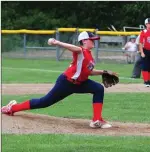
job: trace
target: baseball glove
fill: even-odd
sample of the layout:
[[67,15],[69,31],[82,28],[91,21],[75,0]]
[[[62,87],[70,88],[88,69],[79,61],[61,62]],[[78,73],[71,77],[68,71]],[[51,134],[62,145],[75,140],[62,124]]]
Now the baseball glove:
[[119,78],[116,73],[112,72],[113,71],[108,71],[104,70],[102,76],[102,82],[106,88],[113,86],[111,85],[115,85],[119,82]]

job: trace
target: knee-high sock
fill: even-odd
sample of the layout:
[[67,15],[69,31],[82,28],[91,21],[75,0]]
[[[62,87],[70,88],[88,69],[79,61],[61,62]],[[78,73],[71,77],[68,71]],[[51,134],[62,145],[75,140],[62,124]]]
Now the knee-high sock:
[[147,71],[142,71],[142,74],[144,82],[148,81],[149,79],[149,72]]
[[12,112],[16,112],[20,111],[29,110],[30,108],[30,101],[28,99],[27,101],[13,105],[12,108]]
[[102,113],[103,103],[93,103],[93,121],[100,120],[102,119]]

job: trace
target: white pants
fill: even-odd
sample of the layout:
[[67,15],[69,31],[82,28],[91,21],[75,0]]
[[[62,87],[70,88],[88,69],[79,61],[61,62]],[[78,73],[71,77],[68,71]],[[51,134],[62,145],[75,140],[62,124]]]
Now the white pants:
[[131,52],[127,51],[126,53],[127,59],[126,57],[127,63],[134,63],[135,61],[137,52]]

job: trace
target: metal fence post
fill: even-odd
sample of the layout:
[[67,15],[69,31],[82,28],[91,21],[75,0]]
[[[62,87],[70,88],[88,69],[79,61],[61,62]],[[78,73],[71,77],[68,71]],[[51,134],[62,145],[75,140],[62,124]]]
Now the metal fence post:
[[75,30],[76,34],[75,39],[75,45],[78,45],[79,44],[78,39],[79,32],[79,28],[76,28],[76,32]]
[[123,36],[122,46],[123,46],[127,43],[128,39],[128,37],[127,36]]
[[[95,40],[95,62],[98,62],[98,54],[99,44],[99,40]],[[96,28],[95,33],[97,35],[98,28],[97,30]]]
[[[60,52],[60,47],[58,46],[56,46],[56,60],[59,61],[59,58],[60,54],[59,56]],[[56,28],[56,40],[60,40],[60,36],[59,33],[58,28]]]
[[26,57],[26,34],[24,34],[24,38],[22,39],[24,39],[23,43],[24,53],[24,57]]

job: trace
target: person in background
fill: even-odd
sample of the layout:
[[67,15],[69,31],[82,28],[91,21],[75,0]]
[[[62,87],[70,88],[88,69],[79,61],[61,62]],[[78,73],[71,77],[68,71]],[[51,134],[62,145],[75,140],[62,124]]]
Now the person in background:
[[141,62],[142,60],[141,55],[139,49],[139,43],[140,35],[138,35],[138,37],[136,39],[136,44],[138,48],[136,56],[136,58],[134,66],[132,73],[131,79],[132,78],[140,78],[141,76]]
[[150,18],[146,18],[148,19],[145,19],[145,23],[146,29],[145,28],[142,32],[141,30],[140,37],[139,49],[141,54],[142,60],[142,74],[145,86],[148,87],[150,87]]
[[125,45],[123,49],[125,50],[125,53],[127,57],[127,63],[129,63],[130,64],[135,62],[136,54],[137,50],[137,46],[135,42],[136,40],[136,36],[135,35],[131,35],[129,40]]

